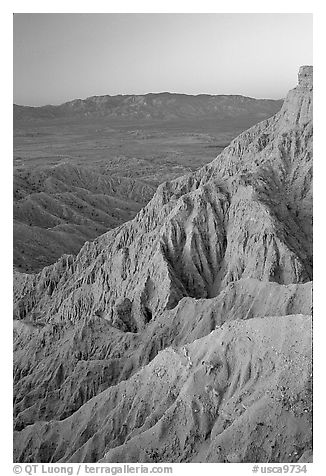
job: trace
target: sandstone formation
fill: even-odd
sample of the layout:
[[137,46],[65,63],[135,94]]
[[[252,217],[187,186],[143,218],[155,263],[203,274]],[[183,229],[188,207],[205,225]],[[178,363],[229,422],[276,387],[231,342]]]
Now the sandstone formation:
[[312,269],[312,68],[300,68],[298,86],[290,91],[279,113],[241,134],[212,162],[196,172],[160,185],[150,202],[130,221],[85,244],[76,257],[67,255],[35,275],[15,273],[14,312],[15,460],[23,462],[93,462],[97,461],[120,462],[303,462],[311,459],[311,291]]

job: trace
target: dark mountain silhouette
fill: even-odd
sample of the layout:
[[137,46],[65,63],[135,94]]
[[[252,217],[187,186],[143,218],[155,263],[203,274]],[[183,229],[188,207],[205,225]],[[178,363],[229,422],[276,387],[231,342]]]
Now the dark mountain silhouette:
[[192,95],[169,93],[151,93],[143,95],[92,96],[86,99],[76,99],[57,106],[50,105],[37,107],[14,105],[14,121],[72,118],[88,118],[105,117],[113,119],[150,120],[197,119],[211,117],[228,118],[237,117],[245,115],[257,117],[257,120],[273,114],[280,109],[283,100],[274,100],[258,99],[237,95]]

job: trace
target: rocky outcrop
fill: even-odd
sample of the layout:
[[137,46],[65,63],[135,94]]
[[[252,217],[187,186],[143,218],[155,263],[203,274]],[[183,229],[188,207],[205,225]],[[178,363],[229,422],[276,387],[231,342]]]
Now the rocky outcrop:
[[[312,90],[307,67],[300,70],[299,85],[289,93],[280,112],[243,133],[212,162],[195,173],[161,185],[149,203],[130,221],[83,246],[76,258],[65,256],[57,263],[32,276],[17,275],[14,314],[17,330],[15,334],[15,460],[20,461],[143,461],[297,461],[311,449],[310,404],[310,327],[312,260]],[[215,354],[218,361],[215,366],[210,362]],[[153,389],[149,397],[144,388]]]
[[301,66],[299,70],[298,77],[298,85],[302,87],[307,87],[311,89],[313,88],[313,66],[309,66],[305,65],[307,66]]

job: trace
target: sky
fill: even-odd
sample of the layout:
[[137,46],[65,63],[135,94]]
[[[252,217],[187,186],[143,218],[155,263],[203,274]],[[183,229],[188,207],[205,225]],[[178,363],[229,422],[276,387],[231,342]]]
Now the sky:
[[54,14],[20,13],[13,16],[14,26],[13,52],[14,74],[14,103],[37,106],[49,104],[58,104],[77,98],[84,98],[95,95],[140,94],[165,91],[190,94],[239,94],[259,98],[283,98],[289,89],[295,86],[299,65],[312,64],[312,14],[295,13],[197,14],[85,14]]

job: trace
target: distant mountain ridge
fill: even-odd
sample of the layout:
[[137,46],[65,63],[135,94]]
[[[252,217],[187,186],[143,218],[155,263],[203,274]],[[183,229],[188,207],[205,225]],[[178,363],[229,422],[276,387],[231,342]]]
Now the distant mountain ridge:
[[170,120],[184,118],[212,117],[216,116],[235,117],[250,113],[256,115],[258,119],[267,115],[274,115],[281,107],[284,100],[256,99],[239,95],[210,95],[206,94],[192,95],[165,92],[163,93],[151,93],[140,95],[93,96],[85,99],[77,99],[58,105],[49,105],[37,107],[14,104],[14,121],[28,120],[85,117],[108,117],[118,119],[124,119],[128,118],[135,119],[151,120],[155,119],[162,120]]

